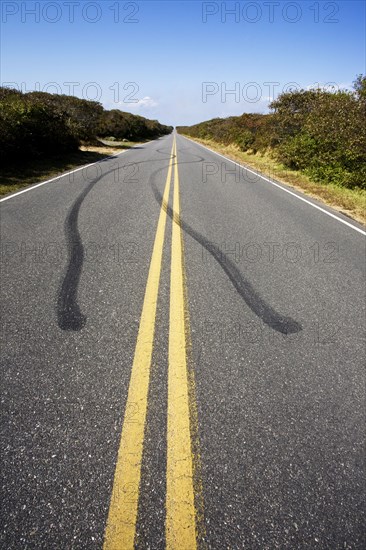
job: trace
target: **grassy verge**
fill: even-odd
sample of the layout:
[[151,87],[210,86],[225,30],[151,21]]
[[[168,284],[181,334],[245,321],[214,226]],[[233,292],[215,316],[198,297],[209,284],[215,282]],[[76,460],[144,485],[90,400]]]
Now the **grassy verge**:
[[59,176],[64,173],[79,167],[85,165],[104,159],[106,156],[113,155],[137,145],[139,143],[129,142],[110,142],[103,141],[100,145],[94,146],[82,146],[78,151],[49,158],[41,158],[27,161],[23,164],[15,164],[1,167],[0,172],[0,196],[15,192],[20,189],[28,186],[37,183]]
[[366,191],[359,189],[350,189],[330,184],[321,184],[310,180],[308,176],[298,171],[290,170],[278,163],[267,154],[252,154],[240,151],[235,145],[225,145],[209,140],[194,138],[194,140],[228,157],[257,171],[266,176],[299,190],[312,197],[320,200],[347,216],[365,225],[366,225]]

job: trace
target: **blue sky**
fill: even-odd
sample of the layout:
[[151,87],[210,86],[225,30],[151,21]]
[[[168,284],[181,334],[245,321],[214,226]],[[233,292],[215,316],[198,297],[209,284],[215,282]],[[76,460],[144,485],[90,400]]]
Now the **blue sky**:
[[69,93],[90,99],[97,99],[108,109],[117,108],[175,125],[191,124],[214,117],[222,117],[249,112],[268,112],[269,101],[288,86],[305,88],[313,85],[350,87],[356,75],[365,72],[365,3],[361,1],[245,1],[241,2],[161,1],[134,2],[113,0],[94,1],[74,0],[33,1],[23,2],[2,0],[1,83],[7,85],[11,83],[26,90],[40,89],[54,93]]

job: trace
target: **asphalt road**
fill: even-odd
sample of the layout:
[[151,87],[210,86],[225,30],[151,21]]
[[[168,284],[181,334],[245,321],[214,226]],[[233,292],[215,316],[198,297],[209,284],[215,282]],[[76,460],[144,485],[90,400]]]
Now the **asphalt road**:
[[2,402],[1,441],[1,549],[85,549],[108,548],[233,549],[365,549],[365,473],[364,456],[365,414],[365,235],[360,225],[318,203],[264,180],[183,137],[171,135],[14,196],[1,202]]

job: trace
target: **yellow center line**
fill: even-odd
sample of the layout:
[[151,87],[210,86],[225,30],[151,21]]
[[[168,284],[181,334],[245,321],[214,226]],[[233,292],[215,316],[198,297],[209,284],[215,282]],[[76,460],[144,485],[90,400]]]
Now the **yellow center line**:
[[[131,375],[125,414],[118,454],[111,500],[105,535],[104,550],[132,550],[134,546],[138,505],[142,458],[150,373],[155,327],[156,312],[167,214],[163,207],[161,207],[150,265]],[[163,203],[168,204],[169,198],[173,158],[175,147],[175,142],[173,143],[163,198]]]
[[178,163],[176,148],[176,141],[174,141],[175,162],[174,171],[173,221],[172,226],[170,306],[169,350],[168,393],[167,457],[166,529],[166,544],[167,550],[195,550],[197,546],[196,541],[196,529],[193,480],[193,464],[190,425],[189,390],[189,385],[187,366],[187,350],[185,316],[183,251],[182,242],[182,232],[180,224],[180,209]]

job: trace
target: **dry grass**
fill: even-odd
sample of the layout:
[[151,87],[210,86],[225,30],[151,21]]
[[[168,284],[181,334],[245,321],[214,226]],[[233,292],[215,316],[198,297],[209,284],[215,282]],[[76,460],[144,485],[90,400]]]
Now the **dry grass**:
[[98,146],[81,146],[80,149],[82,151],[97,153],[107,156],[109,155],[113,155],[121,152],[121,149],[112,147]]
[[141,144],[141,142],[119,141],[112,141],[104,140],[100,139],[101,145],[93,146],[81,146],[80,149],[82,151],[93,152],[106,155],[111,155],[120,153],[122,151]]
[[99,146],[82,146],[78,151],[49,158],[42,158],[31,160],[21,164],[15,164],[0,168],[0,196],[6,195],[39,182],[45,181],[61,175],[78,167],[100,161],[108,156],[117,154],[139,144],[130,142],[110,142],[114,144],[109,146],[108,142],[104,142]]
[[341,213],[365,225],[366,225],[366,191],[359,189],[349,189],[334,185],[317,183],[309,179],[309,177],[298,171],[290,170],[275,161],[267,154],[253,154],[241,151],[234,145],[230,145],[226,146],[210,140],[204,140],[196,138],[194,140],[230,158],[255,170],[265,176],[276,180],[284,184],[300,191],[316,199],[321,200]]

